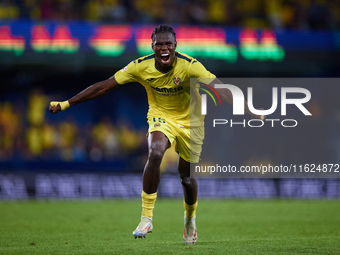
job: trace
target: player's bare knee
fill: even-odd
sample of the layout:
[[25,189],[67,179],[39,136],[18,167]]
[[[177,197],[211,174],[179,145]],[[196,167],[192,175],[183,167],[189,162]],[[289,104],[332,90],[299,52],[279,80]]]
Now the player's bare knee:
[[180,176],[180,178],[182,186],[186,188],[186,187],[190,187],[191,185],[191,181],[189,176]]
[[164,154],[165,153],[160,150],[155,150],[156,149],[152,150],[149,150],[148,160],[149,164],[154,165],[160,165]]

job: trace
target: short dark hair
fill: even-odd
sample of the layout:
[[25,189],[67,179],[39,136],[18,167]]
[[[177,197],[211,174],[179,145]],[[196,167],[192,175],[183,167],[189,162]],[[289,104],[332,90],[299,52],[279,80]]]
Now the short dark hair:
[[154,41],[154,38],[156,34],[161,33],[167,32],[172,33],[176,41],[176,34],[173,28],[170,26],[166,24],[161,24],[154,28],[154,29],[151,36],[152,41]]

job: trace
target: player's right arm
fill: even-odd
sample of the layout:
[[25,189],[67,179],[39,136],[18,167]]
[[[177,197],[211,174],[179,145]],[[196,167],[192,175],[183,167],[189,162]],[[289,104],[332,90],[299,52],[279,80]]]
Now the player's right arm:
[[50,106],[49,108],[50,112],[54,114],[60,111],[66,110],[68,108],[73,105],[86,101],[100,97],[107,94],[110,91],[115,89],[120,86],[116,81],[115,77],[113,76],[109,78],[109,79],[98,82],[88,87],[70,99],[62,102],[54,101],[50,102]]
[[115,73],[115,75],[106,80],[101,81],[96,83],[82,91],[75,96],[68,100],[62,102],[52,101],[49,108],[50,112],[54,114],[60,111],[66,110],[68,108],[73,105],[86,101],[100,97],[117,88],[121,85],[124,84],[136,81],[138,81],[137,61],[132,61],[125,67]]

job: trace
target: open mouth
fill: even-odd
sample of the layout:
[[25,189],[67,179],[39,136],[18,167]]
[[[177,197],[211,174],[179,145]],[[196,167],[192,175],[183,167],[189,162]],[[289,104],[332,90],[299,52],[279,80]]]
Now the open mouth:
[[161,54],[161,59],[163,64],[165,64],[169,63],[170,59],[170,55],[167,53],[163,53],[165,54]]

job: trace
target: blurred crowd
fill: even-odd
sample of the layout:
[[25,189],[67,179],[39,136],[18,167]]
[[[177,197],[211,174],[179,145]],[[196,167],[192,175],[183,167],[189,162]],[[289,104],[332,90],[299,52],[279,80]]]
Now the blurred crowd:
[[[146,122],[144,128],[137,128],[130,122],[126,119],[113,123],[112,118],[104,114],[97,123],[92,121],[83,124],[76,120],[74,116],[70,115],[61,121],[52,120],[51,116],[47,110],[50,99],[41,88],[36,88],[29,94],[27,102],[12,100],[4,100],[0,101],[0,161],[32,161],[95,162],[122,160],[126,162],[128,166],[133,165],[135,169],[142,170],[147,158],[147,141],[146,137],[147,127]],[[177,155],[172,148],[165,156],[162,163],[161,171],[176,171]]]
[[27,105],[24,103],[18,105],[9,101],[0,102],[0,161],[13,160],[34,160],[38,159],[70,161],[83,161],[90,160],[94,161],[111,160],[117,157],[122,158],[136,154],[146,153],[146,147],[145,130],[138,130],[132,127],[131,123],[124,122],[114,125],[109,116],[103,116],[101,120],[97,123],[87,123],[85,126],[78,123],[73,118],[66,119],[61,122],[51,122],[46,115],[49,99],[40,89],[37,89],[30,94]]
[[2,0],[0,3],[0,19],[13,19],[22,18],[36,20],[50,20],[67,21],[82,20],[111,23],[129,23],[133,22],[145,24],[167,23],[174,24],[205,25],[219,25],[238,26],[256,28],[264,28],[269,27],[277,29],[339,29],[340,25],[340,0],[218,0],[176,0],[172,1],[160,0],[86,0],[82,1],[78,0]]

